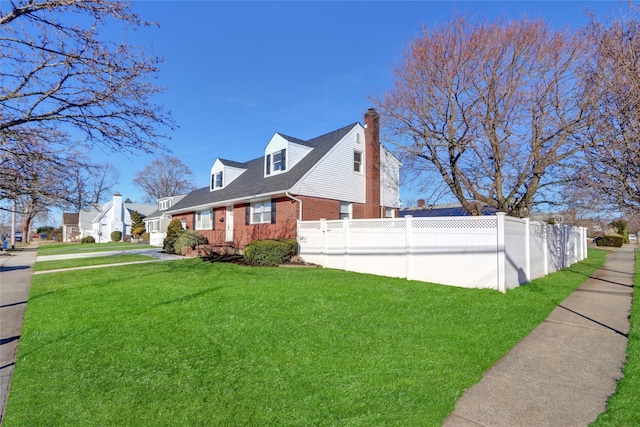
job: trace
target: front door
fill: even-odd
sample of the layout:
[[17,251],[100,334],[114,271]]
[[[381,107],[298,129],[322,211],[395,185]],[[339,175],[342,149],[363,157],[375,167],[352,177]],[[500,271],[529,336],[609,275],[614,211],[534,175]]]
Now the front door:
[[231,243],[234,239],[234,207],[229,205],[226,209],[226,217],[225,221],[226,225],[226,241]]

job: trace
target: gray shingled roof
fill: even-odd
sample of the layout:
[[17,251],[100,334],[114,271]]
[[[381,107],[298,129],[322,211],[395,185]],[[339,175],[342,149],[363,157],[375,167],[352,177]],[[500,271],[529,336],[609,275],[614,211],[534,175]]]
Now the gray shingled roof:
[[79,221],[79,214],[77,213],[63,213],[63,216],[62,225],[78,225]]
[[314,165],[319,161],[357,124],[357,122],[313,139],[306,141],[280,134],[289,141],[314,148],[305,157],[287,172],[267,177],[264,177],[264,156],[243,163],[221,160],[225,165],[234,166],[239,165],[247,170],[222,189],[211,191],[209,186],[194,191],[188,194],[178,203],[168,210],[172,212],[189,211],[196,207],[211,205],[228,201],[256,197],[265,194],[283,193],[287,191]]

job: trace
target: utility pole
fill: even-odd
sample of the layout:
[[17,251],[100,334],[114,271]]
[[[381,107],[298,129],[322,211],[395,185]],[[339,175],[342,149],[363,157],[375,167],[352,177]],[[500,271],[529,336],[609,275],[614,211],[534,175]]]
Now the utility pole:
[[13,199],[11,215],[11,249],[15,249],[15,234],[16,208],[16,201],[17,200]]

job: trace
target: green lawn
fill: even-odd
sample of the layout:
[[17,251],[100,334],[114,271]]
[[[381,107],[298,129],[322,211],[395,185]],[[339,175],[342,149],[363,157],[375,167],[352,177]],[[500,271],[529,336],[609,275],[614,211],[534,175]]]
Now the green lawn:
[[153,257],[137,254],[124,254],[120,255],[98,256],[93,257],[69,259],[64,260],[42,261],[35,262],[34,270],[35,272],[44,271],[78,267],[98,265],[104,265],[140,261],[150,261],[155,259]]
[[543,320],[570,293],[604,261],[605,251],[590,250],[590,259],[504,294],[489,290],[474,290],[325,269],[255,268],[202,262],[195,259],[39,275],[33,278],[4,426],[290,426],[440,426],[464,390],[481,379],[481,375]]
[[[629,334],[629,339],[627,351],[627,362],[623,370],[624,378],[618,382],[616,392],[609,400],[607,404],[607,409],[592,425],[597,427],[606,426],[640,426],[640,405],[638,399],[640,395],[640,300],[634,294],[631,317],[631,326]],[[638,252],[636,250],[636,260],[634,282],[634,287],[640,286],[640,263],[637,258]]]
[[158,247],[148,245],[124,242],[110,242],[108,243],[89,243],[87,244],[73,243],[41,244],[38,248],[38,255],[42,256],[91,252],[131,250],[151,248],[156,248]]

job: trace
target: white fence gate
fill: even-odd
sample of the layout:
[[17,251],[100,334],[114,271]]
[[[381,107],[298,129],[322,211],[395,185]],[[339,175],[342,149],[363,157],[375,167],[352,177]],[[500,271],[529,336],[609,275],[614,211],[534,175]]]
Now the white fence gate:
[[300,254],[305,261],[332,268],[472,288],[491,288],[502,292],[580,261],[587,257],[586,228],[546,224],[507,216],[503,212],[493,216],[417,218],[410,217],[386,219],[298,221],[298,238]]

